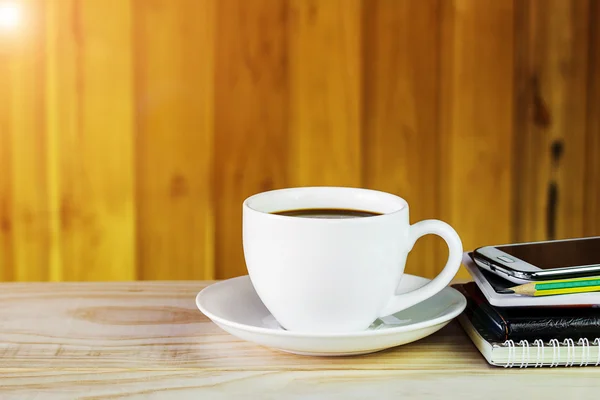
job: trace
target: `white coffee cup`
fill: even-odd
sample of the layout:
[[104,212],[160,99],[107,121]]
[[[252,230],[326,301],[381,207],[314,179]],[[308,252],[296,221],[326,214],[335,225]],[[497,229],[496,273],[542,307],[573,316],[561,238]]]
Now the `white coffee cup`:
[[[424,220],[411,225],[409,221],[409,206],[405,200],[395,195],[375,190],[343,187],[300,187],[263,192],[247,198],[243,204],[243,248],[249,276],[259,297],[281,326],[287,330],[305,333],[341,333],[365,330],[378,318],[398,312],[425,300],[442,290],[451,282],[461,265],[462,243],[456,231],[446,223],[438,220]],[[407,256],[417,239],[426,234],[436,234],[444,239],[449,248],[449,256],[443,271],[434,279],[421,288],[402,294],[395,293],[404,272]],[[382,215],[344,219],[308,218],[273,214],[280,211],[316,208],[354,209],[375,212]]]

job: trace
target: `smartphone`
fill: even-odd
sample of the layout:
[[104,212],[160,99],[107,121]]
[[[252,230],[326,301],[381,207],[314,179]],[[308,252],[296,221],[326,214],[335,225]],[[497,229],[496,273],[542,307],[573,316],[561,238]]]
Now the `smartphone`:
[[522,283],[558,279],[566,279],[587,276],[600,275],[600,236],[594,237],[522,243],[480,247],[471,254],[475,263],[480,267],[515,283]]

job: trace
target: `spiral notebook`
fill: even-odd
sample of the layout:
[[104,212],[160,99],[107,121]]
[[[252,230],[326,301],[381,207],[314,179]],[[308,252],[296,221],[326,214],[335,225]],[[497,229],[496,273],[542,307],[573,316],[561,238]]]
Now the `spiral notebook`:
[[510,340],[499,342],[488,336],[483,328],[464,313],[457,318],[459,322],[476,347],[491,365],[508,368],[517,367],[521,368],[534,367],[553,367],[562,366],[566,367],[581,366],[600,366],[600,338],[593,339],[581,338],[576,341],[566,338],[562,342],[556,339],[548,341],[543,341],[539,339],[532,341],[521,340],[517,342]]

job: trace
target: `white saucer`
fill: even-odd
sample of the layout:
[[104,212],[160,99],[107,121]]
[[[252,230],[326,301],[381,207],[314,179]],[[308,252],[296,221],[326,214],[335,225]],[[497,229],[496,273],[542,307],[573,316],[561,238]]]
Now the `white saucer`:
[[[284,330],[266,308],[256,293],[248,275],[215,283],[202,290],[195,299],[199,310],[225,331],[242,339],[279,350],[303,355],[326,356],[356,355],[374,352],[412,342],[428,336],[442,328],[465,309],[466,303],[464,296],[449,286],[428,300],[395,314],[375,321],[368,330],[343,334],[314,334],[300,333]],[[430,280],[405,273],[397,292],[402,293],[422,286]]]

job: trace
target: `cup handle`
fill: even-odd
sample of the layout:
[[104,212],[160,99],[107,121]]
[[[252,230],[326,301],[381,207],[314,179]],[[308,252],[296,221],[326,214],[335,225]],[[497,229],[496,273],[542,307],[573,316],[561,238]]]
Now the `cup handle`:
[[431,297],[445,288],[452,280],[460,268],[463,249],[461,241],[457,233],[451,226],[444,222],[439,220],[423,220],[410,226],[408,235],[409,239],[409,251],[412,249],[416,241],[421,237],[428,234],[435,234],[441,237],[446,243],[449,249],[448,259],[444,268],[438,276],[422,287],[409,292],[393,296],[384,308],[380,312],[379,317],[383,317],[401,311],[425,300]]

